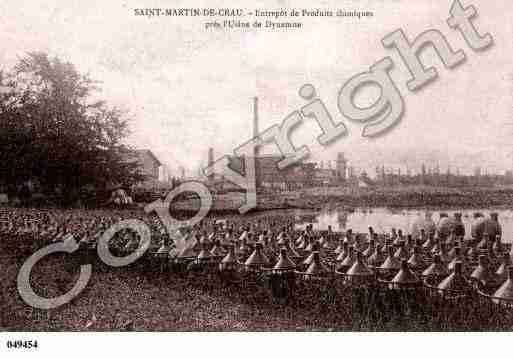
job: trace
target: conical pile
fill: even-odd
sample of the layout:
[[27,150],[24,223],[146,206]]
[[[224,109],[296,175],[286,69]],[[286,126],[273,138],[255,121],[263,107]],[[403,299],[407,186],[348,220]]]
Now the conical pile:
[[270,264],[271,263],[276,263],[277,259],[279,255],[279,251],[276,247],[276,249],[271,246],[268,245],[268,246],[263,245],[263,251],[264,255],[268,258]]
[[348,242],[344,241],[342,244],[342,249],[339,253],[336,259],[337,262],[342,262],[348,254],[349,252],[349,246]]
[[493,245],[494,244],[490,243],[487,249],[487,254],[490,265],[491,263],[495,263],[497,261],[497,257],[495,252],[493,249]]
[[233,245],[229,245],[228,248],[228,252],[219,265],[219,269],[222,271],[231,271],[236,270],[236,269],[238,265],[237,259],[235,253],[235,246]]
[[310,253],[314,251],[314,245],[318,244],[314,241],[313,237],[308,239],[308,243],[303,249],[304,251]]
[[445,245],[451,247],[449,246],[453,246],[456,242],[457,238],[456,234],[456,230],[454,228],[450,230],[450,234],[449,235],[445,241]]
[[124,251],[128,253],[136,250],[138,246],[138,242],[136,238],[135,237],[131,237],[124,247]]
[[[297,250],[304,250],[307,246],[310,240],[302,235],[295,241],[297,242],[295,242]],[[277,243],[280,244],[281,246],[285,245],[285,240],[283,240],[282,243]]]
[[170,251],[170,248],[165,241],[164,241],[157,251],[155,252],[155,256],[159,258],[167,258],[168,255]]
[[405,289],[414,288],[418,287],[421,283],[420,279],[417,277],[409,267],[407,261],[403,259],[401,262],[401,268],[400,270],[391,281],[389,287],[392,289]]
[[470,283],[464,278],[462,270],[462,263],[458,262],[455,266],[455,270],[447,277],[437,286],[439,293],[445,296],[453,296],[468,295],[472,291],[472,287]]
[[439,239],[437,239],[432,247],[430,251],[431,255],[440,254],[441,246],[441,240]]
[[503,256],[502,262],[498,269],[497,269],[496,273],[499,278],[500,281],[503,281],[507,279],[509,274],[509,268],[511,265],[511,255],[508,253],[504,253]]
[[195,256],[198,254],[202,247],[202,245],[200,241],[200,237],[198,236],[193,236],[194,240],[190,244],[185,247],[189,249],[192,254],[193,252],[193,256]]
[[354,247],[350,246],[348,250],[348,253],[344,260],[338,264],[336,269],[338,273],[345,274],[350,267],[354,264],[356,260],[356,256],[354,252]]
[[246,242],[246,238],[241,241],[241,243],[240,247],[237,248],[236,253],[237,256],[240,261],[245,262],[248,258],[251,253],[251,249],[249,247]]
[[[393,241],[392,240],[392,245],[397,247],[400,246],[403,241],[402,237],[402,233],[401,235],[397,235]],[[401,230],[398,231],[401,232]]]
[[329,270],[321,263],[319,252],[313,252],[312,255],[313,255],[313,259],[309,266],[308,267],[305,273],[307,276],[307,278],[321,278],[325,276],[329,273]]
[[376,244],[374,239],[370,239],[368,247],[362,252],[362,255],[366,258],[370,257],[374,253],[376,248]]
[[269,267],[269,261],[267,257],[263,254],[262,245],[261,243],[256,243],[255,245],[255,249],[248,259],[245,261],[244,265],[247,270],[261,270],[265,268],[265,267]]
[[433,233],[431,234],[430,234],[427,240],[423,243],[422,247],[425,252],[430,251],[436,243],[436,242],[434,239],[434,233]]
[[319,250],[317,242],[316,245],[312,248],[314,249],[309,255],[301,264],[307,267],[312,263],[314,257],[314,253],[319,253]]
[[209,234],[208,239],[208,240],[213,243],[216,239],[218,234],[217,232],[217,228],[214,226],[213,231]]
[[324,247],[325,243],[326,245],[328,241],[326,240],[324,236],[320,235],[322,236],[317,240],[317,242],[320,247],[320,248]]
[[513,305],[513,268],[511,265],[508,269],[508,278],[494,294],[493,293],[494,302],[498,304],[506,304],[509,306]]
[[481,255],[479,258],[479,263],[470,276],[471,279],[480,285],[484,286],[486,288],[492,287],[498,284],[498,278],[496,274],[492,272],[489,268],[488,262],[485,256]]
[[[303,246],[307,245],[305,243],[306,239],[306,235],[305,233],[301,233],[300,235],[294,242],[297,248],[298,247],[302,245]],[[282,245],[285,243],[281,244]]]
[[371,271],[363,261],[363,257],[361,252],[357,252],[355,261],[353,265],[349,268],[345,274],[346,279],[349,283],[359,285],[363,284],[367,284],[374,281],[375,277],[374,273]]
[[385,256],[382,250],[382,246],[376,246],[375,250],[374,250],[373,254],[368,257],[367,262],[370,266],[375,267],[379,267],[384,262],[385,258]]
[[244,230],[239,237],[238,241],[240,242],[244,240],[245,242],[248,238],[248,231],[246,230]]
[[422,272],[422,277],[424,277],[436,281],[444,277],[448,274],[448,270],[446,266],[441,260],[439,255],[435,255],[433,258],[433,262],[427,269]]
[[477,248],[477,246],[472,246],[468,251],[467,255],[470,261],[475,262],[477,262],[479,257],[479,251]]
[[291,260],[296,261],[300,261],[302,258],[303,257],[299,254],[297,252],[291,245],[291,243],[287,240],[286,240],[284,245],[283,248],[287,250],[287,255]]
[[295,270],[296,266],[296,265],[292,260],[288,258],[287,250],[283,247],[280,251],[280,255],[278,261],[273,268],[273,272],[277,273],[290,272]]
[[452,247],[452,248],[447,254],[448,259],[451,261],[452,261],[460,255],[461,255],[461,249],[458,243]]
[[493,247],[494,252],[498,254],[502,254],[504,252],[504,248],[501,241],[501,236],[499,235],[497,235],[494,242]]
[[[321,239],[323,239],[322,247],[320,248],[328,250],[333,250],[333,244],[331,239],[331,236],[330,236],[326,238],[325,237],[321,237]],[[321,243],[321,240],[319,240],[319,243]]]
[[405,244],[405,248],[408,253],[410,253],[412,252],[415,245],[415,243],[411,234],[408,234],[407,237]]
[[212,247],[212,243],[213,243],[211,239],[213,235],[212,233],[208,238],[204,235],[200,238],[200,243],[203,250],[203,248],[208,249]]
[[220,260],[226,255],[225,251],[223,249],[220,244],[220,240],[216,240],[214,244],[214,245],[210,251],[211,256]]
[[352,229],[348,229],[346,232],[345,236],[345,240],[343,240],[349,244],[347,245],[353,245],[354,241]]
[[397,238],[397,232],[395,228],[393,228],[391,229],[390,240],[391,240],[390,244],[394,244],[393,243]]
[[401,264],[400,260],[393,255],[393,247],[389,245],[388,250],[388,255],[384,262],[383,263],[379,268],[380,271],[390,273],[398,271],[401,267]]
[[463,271],[467,270],[466,269],[467,262],[465,258],[462,254],[461,251],[461,247],[457,246],[456,246],[452,249],[454,249],[454,255],[452,261],[448,264],[447,269],[448,267],[449,272],[454,272],[457,261],[462,263]]
[[[288,237],[286,233],[282,232],[281,235],[282,233],[281,237],[279,236],[277,244],[281,246],[285,245],[286,242]],[[301,236],[298,240],[300,239],[303,240],[303,239]]]
[[481,240],[477,245],[477,248],[480,249],[487,249],[489,244],[489,236],[487,232],[483,233],[483,236]]
[[232,244],[233,242],[233,240],[231,235],[228,231],[222,238],[221,241],[221,245],[224,247],[226,247]]
[[412,270],[417,271],[421,271],[425,269],[427,265],[422,256],[421,251],[421,247],[419,246],[415,246],[413,250],[413,254],[411,256],[408,260],[408,264]]
[[339,243],[337,247],[335,248],[334,253],[335,254],[340,254],[340,253],[343,249],[343,244],[344,242],[341,238],[338,243]]
[[447,248],[444,242],[440,244],[440,249],[438,253],[440,256],[441,261],[445,263],[449,263],[450,261],[450,259],[447,252]]
[[207,250],[207,244],[204,243],[203,242],[201,251],[198,253],[197,257],[197,261],[199,262],[203,262],[210,261],[212,258],[210,251]]

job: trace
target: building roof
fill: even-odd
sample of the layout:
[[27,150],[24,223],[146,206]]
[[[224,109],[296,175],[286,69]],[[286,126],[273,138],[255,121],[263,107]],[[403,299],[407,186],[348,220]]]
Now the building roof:
[[154,154],[151,150],[147,149],[139,149],[135,151],[142,154],[144,154],[143,153],[148,155],[160,166],[163,164],[160,161]]
[[151,150],[147,149],[137,149],[133,150],[129,150],[127,154],[127,155],[131,157],[135,157],[139,158],[144,155],[150,156],[152,160],[158,164],[158,166],[162,166],[162,164],[159,160],[154,154]]

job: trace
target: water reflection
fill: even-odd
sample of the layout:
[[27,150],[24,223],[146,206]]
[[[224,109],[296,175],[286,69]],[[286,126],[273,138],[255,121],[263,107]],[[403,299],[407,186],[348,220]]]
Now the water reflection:
[[[334,231],[343,231],[350,228],[358,232],[367,232],[369,225],[379,232],[388,232],[393,228],[402,229],[408,231],[415,220],[420,217],[424,217],[427,211],[425,210],[397,210],[385,208],[373,208],[371,209],[360,209],[350,212],[343,210],[323,210],[319,212],[306,211],[302,210],[295,211],[296,222],[298,227],[302,228],[308,223],[313,223],[314,229],[319,229],[323,230],[327,229],[330,224]],[[499,221],[502,226],[503,237],[503,241],[508,242],[513,242],[513,210],[506,210],[473,209],[471,210],[457,210],[429,211],[433,214],[432,218],[436,223],[439,219],[439,213],[447,213],[451,218],[454,212],[461,212],[467,235],[469,235],[473,216],[473,213],[478,212],[483,213],[487,218],[490,212],[495,212],[499,213]]]

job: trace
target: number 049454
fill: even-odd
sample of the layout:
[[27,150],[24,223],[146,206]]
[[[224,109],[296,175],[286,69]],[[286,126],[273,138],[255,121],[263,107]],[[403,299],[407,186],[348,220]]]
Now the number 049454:
[[7,348],[10,349],[29,349],[38,348],[38,341],[36,340],[8,340],[6,343]]

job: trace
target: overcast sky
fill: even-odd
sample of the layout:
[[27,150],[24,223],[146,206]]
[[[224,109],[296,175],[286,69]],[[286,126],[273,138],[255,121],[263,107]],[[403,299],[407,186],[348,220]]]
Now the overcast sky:
[[[1,0],[0,5],[0,62],[7,68],[28,51],[44,51],[73,63],[82,71],[103,82],[103,96],[111,103],[126,108],[133,115],[131,145],[150,149],[174,171],[181,165],[193,170],[206,161],[208,147],[213,146],[218,156],[231,151],[251,137],[252,97],[260,98],[260,129],[279,123],[289,114],[306,103],[298,95],[298,89],[305,83],[313,84],[336,121],[344,121],[350,132],[327,148],[317,145],[316,138],[321,132],[311,120],[307,120],[291,137],[297,145],[309,145],[315,160],[334,160],[337,152],[344,152],[354,167],[372,169],[378,165],[420,168],[421,161],[434,166],[438,161],[443,171],[449,166],[469,173],[477,164],[491,171],[501,171],[513,168],[513,20],[513,2],[509,0],[462,0],[463,5],[473,4],[480,14],[474,23],[481,33],[491,32],[495,43],[488,51],[473,53],[460,35],[446,25],[452,0],[338,1],[320,1],[315,7],[372,10],[375,17],[363,19],[337,18],[303,18],[303,29],[274,31],[250,30],[206,31],[203,26],[204,18],[138,17],[133,16],[133,7],[241,7],[241,1],[197,1],[43,0]],[[406,112],[399,125],[385,136],[371,141],[361,137],[362,126],[343,118],[336,105],[337,94],[344,82],[386,56],[390,56],[396,65],[392,75],[405,101]],[[454,49],[463,49],[468,61],[453,70],[446,70],[429,49],[425,54],[426,64],[437,66],[440,78],[416,93],[409,92],[404,84],[409,76],[399,56],[381,45],[381,38],[400,27],[410,39],[428,29],[437,28],[446,35]],[[244,9],[312,8],[312,1],[283,1],[248,1]],[[362,96],[371,99],[377,94],[369,91]]]

